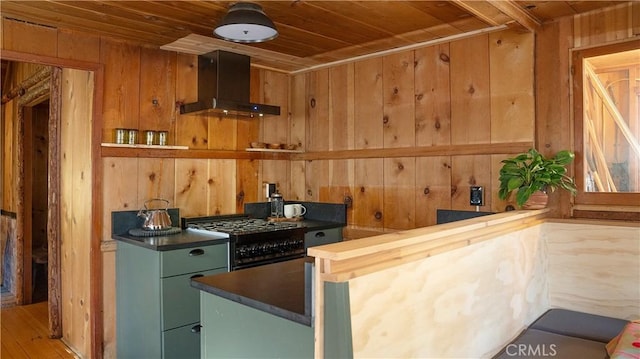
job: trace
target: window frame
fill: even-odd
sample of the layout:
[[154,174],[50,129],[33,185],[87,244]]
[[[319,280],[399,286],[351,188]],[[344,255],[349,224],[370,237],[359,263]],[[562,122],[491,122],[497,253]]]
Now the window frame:
[[594,205],[617,206],[640,206],[640,192],[587,192],[584,190],[585,186],[584,169],[584,152],[583,99],[583,59],[591,57],[632,50],[640,48],[640,40],[634,40],[581,49],[572,50],[571,59],[572,57],[573,101],[574,141],[575,162],[574,160],[575,172],[575,180],[578,190],[574,200],[574,205]]

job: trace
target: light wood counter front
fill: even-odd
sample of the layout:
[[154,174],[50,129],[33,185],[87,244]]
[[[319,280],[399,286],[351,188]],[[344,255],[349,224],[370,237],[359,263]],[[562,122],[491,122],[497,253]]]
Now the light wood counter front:
[[315,273],[315,358],[330,357],[339,353],[341,357],[361,358],[380,357],[491,357],[549,308],[558,307],[627,319],[640,316],[640,245],[640,225],[636,223],[621,223],[548,219],[548,210],[508,212],[440,225],[382,235],[312,248],[307,252],[316,258]]
[[542,223],[548,209],[531,211],[515,211],[434,226],[402,231],[312,248],[310,248],[308,254],[315,257],[317,266],[320,270],[321,279],[325,281],[342,282],[385,269],[450,251],[494,238],[500,235],[513,232]]

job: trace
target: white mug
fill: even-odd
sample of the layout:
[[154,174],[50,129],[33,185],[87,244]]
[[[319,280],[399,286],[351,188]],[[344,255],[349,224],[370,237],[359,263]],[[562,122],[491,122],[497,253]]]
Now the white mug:
[[288,205],[284,205],[284,216],[287,218],[291,218],[295,217],[296,209],[294,204],[286,204]]
[[284,206],[284,214],[286,218],[293,218],[303,216],[306,212],[306,208],[301,204],[288,204]]
[[301,204],[294,204],[294,216],[297,217],[303,216],[306,212],[306,207],[305,207]]

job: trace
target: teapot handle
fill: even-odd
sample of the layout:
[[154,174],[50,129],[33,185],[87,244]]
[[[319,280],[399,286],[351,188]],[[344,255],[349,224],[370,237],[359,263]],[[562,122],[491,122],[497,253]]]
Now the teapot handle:
[[169,204],[170,203],[168,200],[159,198],[153,198],[155,199],[151,199],[144,202],[144,209],[146,210],[150,209],[147,206],[148,203],[155,201],[161,201],[166,203],[165,210],[168,210]]

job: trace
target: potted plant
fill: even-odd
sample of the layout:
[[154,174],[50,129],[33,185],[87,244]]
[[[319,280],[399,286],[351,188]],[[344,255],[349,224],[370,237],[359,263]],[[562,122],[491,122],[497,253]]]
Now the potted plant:
[[538,209],[545,208],[547,203],[547,193],[552,192],[557,188],[561,188],[575,195],[576,187],[574,180],[566,174],[567,170],[565,166],[571,162],[575,156],[572,152],[565,150],[559,152],[552,158],[546,158],[533,148],[525,153],[501,161],[503,165],[500,171],[499,199],[506,200],[512,192],[516,190],[516,204],[523,209]]

